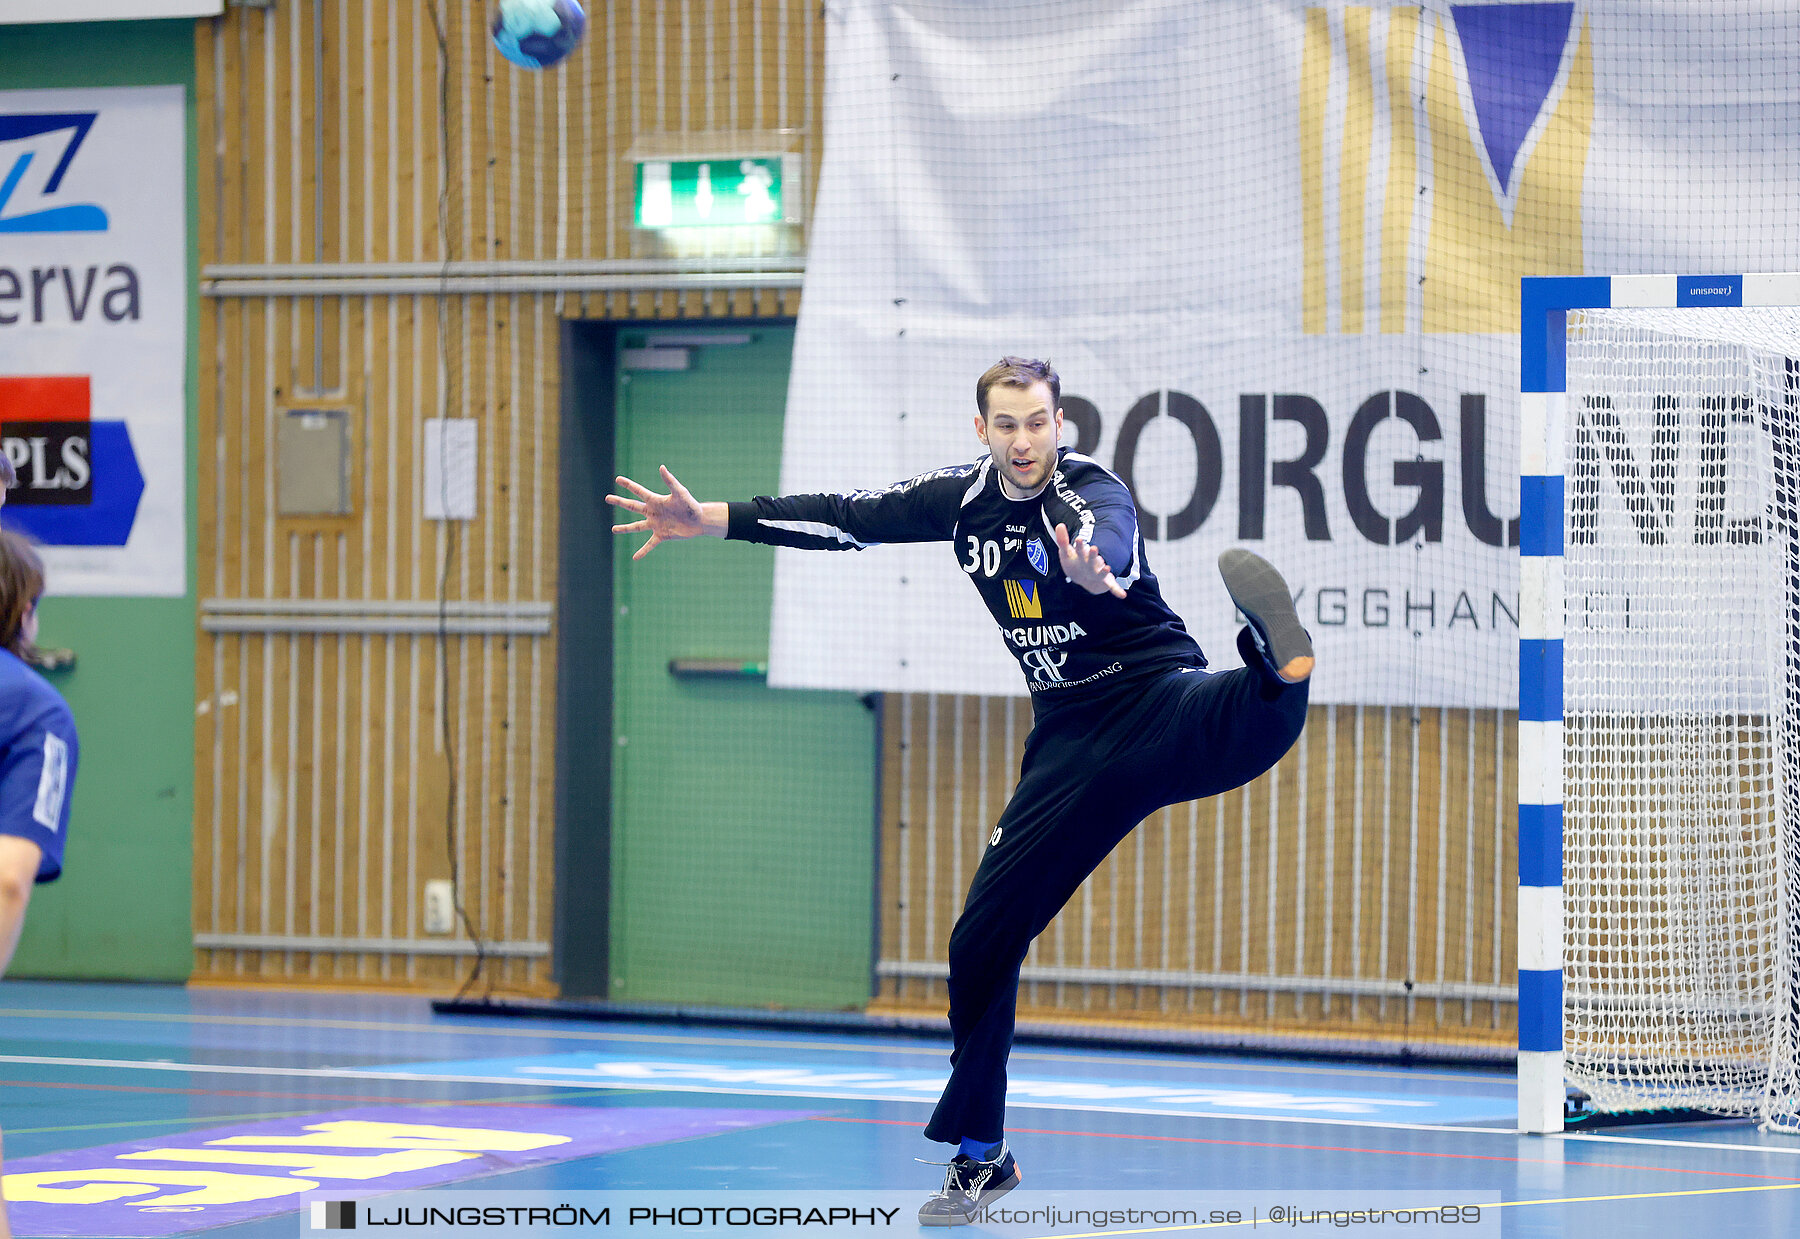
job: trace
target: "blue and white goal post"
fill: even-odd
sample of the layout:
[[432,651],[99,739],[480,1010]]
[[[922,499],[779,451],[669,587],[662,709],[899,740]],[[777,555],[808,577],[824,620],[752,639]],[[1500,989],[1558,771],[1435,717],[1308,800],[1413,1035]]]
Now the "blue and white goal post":
[[1518,777],[1518,1122],[1521,1132],[1551,1133],[1563,1130],[1565,1113],[1564,874],[1564,671],[1566,472],[1565,434],[1571,414],[1568,380],[1569,315],[1571,311],[1635,308],[1800,307],[1800,274],[1679,275],[1525,278],[1522,282],[1521,362],[1520,605]]

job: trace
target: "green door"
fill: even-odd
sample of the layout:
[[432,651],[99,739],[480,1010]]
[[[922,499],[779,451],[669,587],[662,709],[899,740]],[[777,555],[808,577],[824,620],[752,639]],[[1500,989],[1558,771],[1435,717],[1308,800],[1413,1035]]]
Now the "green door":
[[[643,535],[628,535],[615,554],[615,666],[610,997],[616,1001],[833,1008],[861,1007],[871,994],[875,717],[855,694],[769,689],[759,678],[693,678],[671,674],[671,660],[724,659],[757,664],[767,659],[774,551],[770,548],[712,539],[662,545],[637,563],[629,559]],[[617,335],[617,467],[619,472],[662,490],[656,468],[666,464],[700,500],[740,499],[776,491],[793,332],[791,325],[754,325],[681,332],[731,341],[690,347],[686,370],[629,369],[642,336],[624,328]]]

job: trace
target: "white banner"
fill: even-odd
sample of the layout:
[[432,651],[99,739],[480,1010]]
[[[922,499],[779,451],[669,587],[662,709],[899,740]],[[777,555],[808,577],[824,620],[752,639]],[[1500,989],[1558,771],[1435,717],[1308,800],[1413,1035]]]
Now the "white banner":
[[0,0],[0,24],[16,24],[113,20],[140,20],[182,17],[216,16],[223,12],[224,0]]
[[51,592],[59,594],[180,596],[186,592],[185,450],[187,281],[185,87],[173,86],[0,92],[0,436],[19,476],[0,518],[43,542]]
[[[1216,666],[1236,665],[1235,620],[1213,565],[1226,546],[1249,545],[1283,569],[1321,653],[1313,701],[1503,707],[1516,704],[1518,283],[1523,274],[1790,269],[1800,264],[1800,157],[1776,135],[1800,132],[1800,18],[1781,6],[1667,3],[1356,6],[1163,0],[1000,0],[985,4],[830,0],[825,153],[789,395],[781,488],[788,493],[868,487],[980,454],[972,427],[974,379],[1004,353],[1051,358],[1062,376],[1065,437],[1125,477],[1140,501],[1151,569]],[[855,556],[778,552],[770,682],[790,686],[1020,695],[1019,674],[946,547],[877,548]]]

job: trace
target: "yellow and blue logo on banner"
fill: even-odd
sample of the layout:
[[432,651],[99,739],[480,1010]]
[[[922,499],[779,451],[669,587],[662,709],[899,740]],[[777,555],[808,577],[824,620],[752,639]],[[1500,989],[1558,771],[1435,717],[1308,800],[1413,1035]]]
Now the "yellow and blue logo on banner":
[[1034,581],[1005,579],[1004,584],[1011,616],[1016,619],[1043,619],[1041,590],[1040,583]]
[[1304,255],[1303,322],[1305,333],[1509,333],[1518,330],[1520,276],[1583,273],[1582,194],[1594,109],[1592,51],[1587,22],[1572,2],[1450,6],[1447,12],[1424,12],[1419,6],[1310,8],[1306,16],[1299,110]]

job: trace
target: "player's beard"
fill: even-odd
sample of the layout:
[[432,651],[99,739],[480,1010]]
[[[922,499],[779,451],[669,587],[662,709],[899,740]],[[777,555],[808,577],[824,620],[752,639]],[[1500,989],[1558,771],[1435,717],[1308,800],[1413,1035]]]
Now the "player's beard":
[[1035,453],[1025,476],[1021,477],[1020,473],[1014,466],[1014,457],[1012,452],[996,459],[1002,476],[1011,488],[1021,495],[1029,494],[1041,488],[1048,479],[1049,465],[1045,458]]

